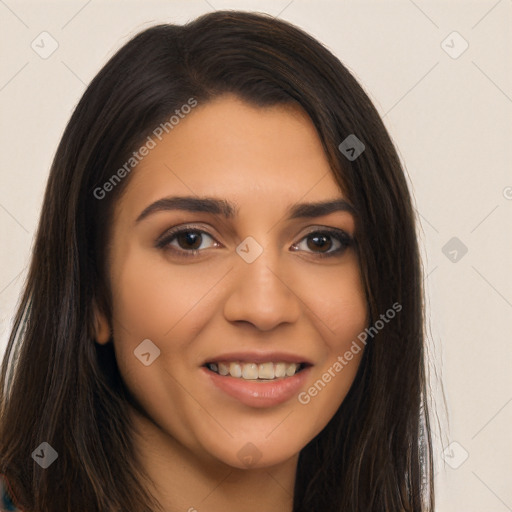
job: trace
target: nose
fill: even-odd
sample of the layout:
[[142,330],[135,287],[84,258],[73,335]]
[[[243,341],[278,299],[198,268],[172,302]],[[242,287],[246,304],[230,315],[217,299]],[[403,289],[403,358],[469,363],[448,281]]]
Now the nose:
[[228,321],[238,323],[242,322],[249,323],[261,331],[271,330],[281,324],[291,324],[297,321],[301,312],[301,301],[298,295],[299,291],[293,289],[293,281],[289,271],[284,271],[285,263],[279,255],[268,249],[264,249],[262,253],[254,262],[248,263],[237,256],[235,267],[230,274],[230,283],[228,287],[228,296],[224,305],[224,316]]

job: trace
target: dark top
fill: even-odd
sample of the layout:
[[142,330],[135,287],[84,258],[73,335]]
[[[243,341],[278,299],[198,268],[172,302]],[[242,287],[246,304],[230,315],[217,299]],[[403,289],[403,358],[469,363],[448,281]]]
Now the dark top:
[[5,481],[4,477],[0,474],[0,512],[21,512],[21,510],[16,507],[13,502],[8,492],[8,488]]

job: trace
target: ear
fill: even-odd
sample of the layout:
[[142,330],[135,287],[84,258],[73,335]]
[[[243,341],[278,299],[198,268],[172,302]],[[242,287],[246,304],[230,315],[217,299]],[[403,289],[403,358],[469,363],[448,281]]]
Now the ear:
[[111,330],[110,325],[104,313],[100,309],[96,301],[93,301],[94,328],[94,337],[96,342],[103,345],[109,341],[111,337]]

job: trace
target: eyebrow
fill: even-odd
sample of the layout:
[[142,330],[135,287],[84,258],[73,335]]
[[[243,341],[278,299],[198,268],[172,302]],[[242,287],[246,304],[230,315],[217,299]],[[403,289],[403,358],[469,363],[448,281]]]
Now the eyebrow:
[[[231,219],[237,216],[239,210],[238,206],[226,200],[213,198],[186,196],[176,196],[172,197],[165,197],[154,202],[145,208],[136,219],[137,223],[157,212],[166,211],[179,210],[193,212],[203,212],[225,217],[227,219]],[[319,217],[340,211],[345,211],[354,215],[356,214],[355,208],[343,199],[335,199],[326,201],[294,204],[287,211],[288,219],[309,218]]]

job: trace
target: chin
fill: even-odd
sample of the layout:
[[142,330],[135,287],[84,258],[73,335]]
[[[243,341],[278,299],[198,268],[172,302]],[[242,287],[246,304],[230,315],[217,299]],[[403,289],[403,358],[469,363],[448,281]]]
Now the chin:
[[209,452],[219,461],[226,465],[234,468],[255,470],[269,468],[283,464],[297,457],[306,443],[288,443],[284,446],[282,440],[276,438],[275,442],[271,442],[263,436],[259,439],[255,438],[236,441],[231,441],[229,447],[223,446],[217,446]]

